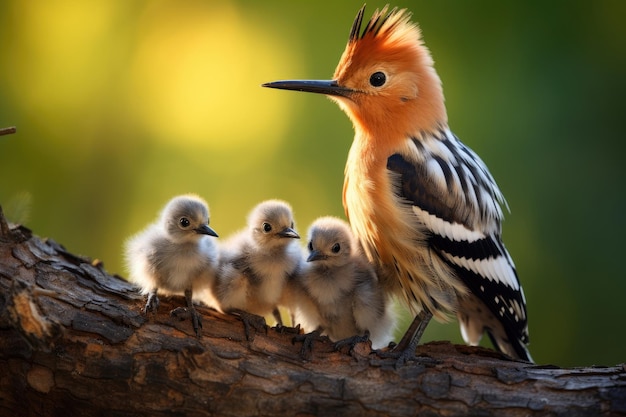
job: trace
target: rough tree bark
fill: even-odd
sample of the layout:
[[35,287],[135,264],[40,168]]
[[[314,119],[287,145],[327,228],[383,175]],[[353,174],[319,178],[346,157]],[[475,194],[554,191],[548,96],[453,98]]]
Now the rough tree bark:
[[512,416],[545,415],[577,416],[626,414],[626,366],[563,369],[552,366],[537,366],[508,360],[489,350],[442,343],[429,343],[418,348],[424,360],[395,368],[393,360],[372,355],[368,344],[358,344],[353,354],[332,351],[330,343],[316,343],[311,358],[300,358],[300,345],[292,343],[293,335],[272,329],[255,333],[251,341],[245,339],[242,322],[236,316],[224,315],[200,306],[204,326],[201,337],[196,337],[189,322],[172,319],[167,312],[182,303],[182,297],[163,298],[158,315],[146,317],[141,312],[144,301],[133,286],[117,276],[108,275],[100,262],[71,254],[51,239],[39,239],[24,227],[8,226],[0,214],[0,415],[117,416],[361,415],[366,416],[391,415],[503,415]]

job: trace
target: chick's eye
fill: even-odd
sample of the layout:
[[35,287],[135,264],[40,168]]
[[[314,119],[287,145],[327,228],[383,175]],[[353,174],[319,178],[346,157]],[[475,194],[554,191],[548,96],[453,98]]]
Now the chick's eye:
[[313,248],[312,241],[309,241],[308,245],[307,246],[307,247],[309,251],[313,251]]
[[269,233],[272,229],[272,226],[268,223],[263,223],[262,226],[262,228],[265,233]]
[[375,87],[380,87],[385,84],[386,80],[386,75],[382,72],[374,72],[370,77],[370,84]]
[[179,219],[179,224],[182,228],[186,228],[190,226],[190,222],[188,218],[184,217],[183,217]]
[[333,245],[331,249],[333,253],[337,253],[339,252],[341,248],[339,243],[337,243]]

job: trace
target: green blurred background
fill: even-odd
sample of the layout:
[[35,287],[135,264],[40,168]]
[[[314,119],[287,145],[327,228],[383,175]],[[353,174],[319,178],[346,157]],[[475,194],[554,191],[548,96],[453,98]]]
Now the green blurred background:
[[[262,82],[288,78],[330,78],[344,47],[352,21],[362,2],[150,1],[4,1],[0,3],[0,127],[17,125],[18,134],[0,137],[0,202],[10,218],[64,244],[69,250],[103,260],[108,271],[126,276],[121,256],[123,241],[151,221],[171,196],[194,191],[210,202],[213,227],[224,237],[242,227],[248,210],[263,199],[282,198],[292,202],[301,234],[318,215],[343,215],[341,196],[344,164],[353,133],[349,120],[335,105],[322,97],[260,88]],[[532,353],[536,361],[564,366],[611,365],[626,361],[626,276],[622,262],[626,224],[624,137],[626,81],[626,1],[472,2],[460,1],[400,1],[394,5],[410,8],[420,24],[444,85],[451,127],[460,138],[484,158],[512,207],[504,226],[504,239],[516,262],[528,301]],[[461,341],[457,324],[431,324],[424,339]],[[385,2],[369,1],[367,17]]]

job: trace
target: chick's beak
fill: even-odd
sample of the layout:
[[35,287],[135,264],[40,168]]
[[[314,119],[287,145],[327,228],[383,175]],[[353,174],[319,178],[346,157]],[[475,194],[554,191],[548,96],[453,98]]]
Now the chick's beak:
[[208,226],[208,224],[204,224],[199,227],[193,230],[197,233],[216,237],[218,237],[218,235],[213,229]]
[[307,262],[311,262],[321,260],[325,258],[325,257],[322,252],[321,252],[318,250],[312,250],[306,260]]
[[286,238],[292,238],[299,239],[300,237],[294,229],[290,227],[288,227],[284,229],[277,233],[279,237]]
[[336,80],[282,80],[262,84],[262,87],[315,93],[328,95],[331,96],[340,96],[349,98],[354,92],[354,90],[340,86]]

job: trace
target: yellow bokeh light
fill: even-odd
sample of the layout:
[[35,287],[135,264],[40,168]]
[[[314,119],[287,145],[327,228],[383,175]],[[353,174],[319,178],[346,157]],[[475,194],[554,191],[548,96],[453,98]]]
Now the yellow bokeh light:
[[149,2],[139,21],[137,49],[131,71],[132,112],[137,114],[149,134],[159,140],[177,144],[182,141],[216,149],[252,148],[256,151],[272,151],[288,125],[281,122],[287,112],[285,97],[269,94],[260,87],[261,82],[277,73],[274,62],[299,62],[285,53],[293,53],[286,47],[281,47],[282,40],[277,35],[261,29],[258,22],[247,19],[233,4],[221,2],[209,5],[203,2],[166,2]]
[[73,0],[62,0],[53,2],[15,2],[10,5],[12,20],[16,23],[8,50],[4,51],[10,58],[3,68],[10,79],[9,88],[15,99],[15,104],[32,116],[35,122],[22,127],[29,131],[39,124],[42,130],[50,135],[47,141],[42,141],[41,145],[57,151],[60,143],[72,143],[75,150],[87,155],[92,145],[92,132],[102,111],[102,107],[110,98],[113,68],[118,57],[114,23],[125,9],[115,3],[109,2],[90,3]]

